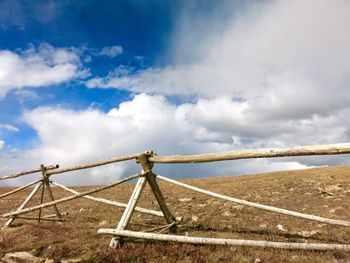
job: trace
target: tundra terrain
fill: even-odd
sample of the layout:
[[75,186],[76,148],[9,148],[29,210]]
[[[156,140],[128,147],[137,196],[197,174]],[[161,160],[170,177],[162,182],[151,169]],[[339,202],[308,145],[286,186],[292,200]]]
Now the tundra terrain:
[[[66,213],[64,222],[33,221],[16,219],[10,228],[0,230],[0,259],[7,253],[17,251],[28,251],[37,257],[53,259],[56,263],[64,259],[78,259],[84,262],[350,262],[350,252],[336,251],[309,251],[229,246],[195,245],[130,239],[125,237],[123,245],[115,250],[107,249],[111,236],[97,235],[98,228],[115,228],[124,209],[80,198],[58,205],[60,212]],[[350,228],[325,224],[260,210],[217,199],[160,181],[159,184],[173,215],[183,217],[183,221],[178,225],[177,234],[192,236],[293,242],[350,244]],[[350,166],[336,166],[294,171],[288,171],[249,175],[179,180],[192,185],[226,195],[264,204],[301,212],[335,219],[350,220]],[[162,218],[135,212],[129,226],[130,230],[144,230],[151,229],[166,223]],[[134,187],[133,182],[117,186],[93,195],[121,202],[127,202]],[[27,196],[32,189],[27,189],[0,200],[0,214],[15,210]],[[150,188],[147,185],[137,206],[159,210]],[[70,194],[54,187],[53,192],[56,199]],[[29,205],[39,204],[40,190]],[[94,188],[92,185],[87,187],[72,187],[78,191],[83,191]],[[43,209],[43,215],[54,213],[52,208]],[[13,188],[1,187],[0,194],[7,192]],[[38,211],[25,215],[37,217]],[[4,224],[6,219],[0,218],[0,224]],[[46,193],[45,200],[49,200]]]

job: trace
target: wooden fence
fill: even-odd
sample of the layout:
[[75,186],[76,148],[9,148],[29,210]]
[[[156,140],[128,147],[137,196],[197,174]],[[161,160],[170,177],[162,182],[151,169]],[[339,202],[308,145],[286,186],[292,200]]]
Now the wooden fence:
[[[308,146],[283,149],[257,149],[195,155],[179,156],[157,156],[154,152],[150,151],[140,154],[135,154],[117,157],[112,159],[82,165],[60,169],[58,165],[40,166],[40,168],[0,177],[0,180],[12,179],[29,174],[40,172],[41,178],[16,189],[1,195],[0,199],[16,193],[31,186],[35,186],[32,191],[22,204],[15,210],[1,216],[7,219],[4,228],[9,227],[15,219],[42,220],[60,221],[65,220],[56,205],[82,197],[93,201],[120,207],[124,212],[116,229],[99,229],[97,233],[113,235],[110,245],[113,249],[119,245],[123,237],[127,237],[201,244],[220,244],[242,246],[252,246],[294,249],[329,250],[341,250],[350,251],[350,245],[338,244],[316,244],[275,242],[256,240],[245,240],[191,237],[175,235],[129,231],[127,228],[134,211],[150,214],[155,216],[164,217],[167,223],[160,232],[167,230],[173,232],[181,221],[181,217],[174,217],[169,210],[158,184],[157,179],[217,198],[247,206],[271,212],[344,227],[350,227],[350,222],[307,214],[249,201],[216,193],[180,182],[163,176],[154,174],[152,170],[154,164],[215,162],[220,161],[256,158],[269,158],[298,156],[350,154],[350,144],[337,144],[333,145],[326,145]],[[63,173],[90,168],[133,159],[142,166],[141,172],[119,180],[111,184],[83,192],[78,192],[51,180],[51,176]],[[94,197],[90,195],[115,186],[136,178],[138,179],[133,192],[127,204],[101,198]],[[161,212],[144,208],[136,207],[141,193],[147,183],[149,184],[159,205]],[[73,194],[70,196],[55,200],[51,188],[51,184]],[[41,188],[41,195],[40,204],[25,208],[29,202]],[[41,216],[41,210],[52,205],[56,215]],[[39,210],[38,217],[26,217],[21,215]],[[48,193],[51,201],[43,204],[43,197],[45,189]]]

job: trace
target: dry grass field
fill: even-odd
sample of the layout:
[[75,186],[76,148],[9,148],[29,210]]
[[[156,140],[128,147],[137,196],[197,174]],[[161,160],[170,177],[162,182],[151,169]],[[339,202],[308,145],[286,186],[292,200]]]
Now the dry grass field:
[[[350,262],[350,252],[330,251],[323,252],[220,246],[206,246],[126,239],[122,247],[115,250],[107,249],[111,237],[96,234],[98,228],[116,227],[123,210],[115,207],[80,198],[59,205],[60,212],[68,212],[65,222],[43,222],[16,220],[11,228],[0,231],[0,258],[6,253],[14,251],[29,251],[37,256],[53,259],[57,262],[69,258],[79,258],[86,262],[296,262]],[[160,187],[173,214],[185,217],[177,229],[180,235],[262,240],[317,243],[350,243],[350,228],[328,225],[250,208],[216,199],[160,181]],[[199,179],[187,179],[182,181],[208,190],[243,199],[306,213],[337,219],[350,220],[350,167],[334,167],[316,168],[299,171],[276,172],[263,174]],[[129,230],[144,230],[165,224],[164,219],[135,212]],[[94,195],[126,203],[133,189],[134,184],[124,184]],[[32,189],[28,189],[0,200],[0,215],[13,210],[22,202]],[[159,210],[148,185],[142,194],[139,206]],[[53,187],[55,198],[71,195]],[[73,188],[79,191],[91,189],[90,186]],[[29,205],[39,203],[39,193]],[[48,208],[43,213],[52,215],[52,209]],[[9,188],[0,188],[0,194],[10,190]],[[4,223],[5,219],[0,219],[0,224]]]

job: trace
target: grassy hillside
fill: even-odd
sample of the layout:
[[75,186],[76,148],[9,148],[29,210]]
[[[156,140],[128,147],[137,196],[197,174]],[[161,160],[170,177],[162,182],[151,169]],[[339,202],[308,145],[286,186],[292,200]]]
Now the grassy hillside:
[[[0,257],[11,251],[30,251],[38,256],[56,259],[79,257],[88,262],[232,262],[232,260],[240,262],[350,262],[350,253],[337,251],[320,252],[310,251],[291,251],[275,249],[211,246],[202,246],[126,239],[122,247],[114,251],[107,249],[111,236],[96,235],[97,228],[116,227],[123,210],[81,198],[70,202],[59,205],[60,212],[69,212],[64,223],[48,222],[39,224],[35,221],[16,220],[11,228],[0,231]],[[160,181],[160,186],[174,215],[184,217],[183,222],[179,225],[178,234],[193,236],[217,237],[295,242],[324,243],[350,243],[350,228],[328,225],[276,214],[223,201],[166,183]],[[350,167],[342,166],[310,169],[301,171],[278,172],[252,175],[198,179],[187,179],[182,181],[196,186],[231,196],[288,209],[337,219],[350,220]],[[149,229],[165,223],[163,219],[135,212],[129,229],[136,230]],[[95,195],[113,200],[127,202],[133,188],[133,184],[124,184]],[[23,201],[30,191],[30,189],[0,200],[0,215],[14,209]],[[159,210],[150,191],[147,186],[142,195],[139,206]],[[55,198],[70,195],[54,188]],[[40,198],[38,194],[30,204],[37,204]],[[92,187],[76,187],[79,192]],[[0,188],[0,194],[10,190],[10,188]],[[52,210],[48,208],[43,213],[52,214]],[[0,219],[0,225],[6,220]]]

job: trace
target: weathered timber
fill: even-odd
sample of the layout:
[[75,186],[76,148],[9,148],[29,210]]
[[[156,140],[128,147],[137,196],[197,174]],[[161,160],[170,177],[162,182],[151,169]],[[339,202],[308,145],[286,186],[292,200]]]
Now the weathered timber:
[[[147,182],[146,178],[144,177],[140,177],[142,178],[139,178],[136,184],[133,192],[131,196],[123,214],[120,220],[116,229],[118,230],[122,230],[126,229],[126,228],[129,223],[137,203],[145,186]],[[117,237],[113,237],[110,242],[109,247],[114,249],[118,247],[120,244],[121,240]]]
[[14,216],[21,214],[23,214],[38,210],[42,208],[48,207],[53,205],[65,202],[87,195],[102,191],[103,190],[114,187],[115,186],[121,184],[125,182],[139,177],[140,175],[141,174],[136,174],[120,180],[114,183],[110,184],[109,185],[97,188],[84,192],[80,193],[79,195],[75,195],[59,199],[55,201],[50,202],[35,206],[20,210],[21,211],[16,211],[8,213],[2,215],[3,218]]
[[196,155],[187,155],[183,156],[179,155],[175,156],[152,156],[148,158],[149,161],[155,163],[196,163],[211,162],[229,160],[247,159],[254,158],[261,158],[284,157],[298,156],[319,155],[325,155],[346,154],[350,154],[350,143],[345,143],[343,144],[323,145],[307,146],[288,148],[255,149],[247,150],[241,150],[217,153],[213,153]]
[[15,189],[11,191],[1,195],[0,198],[0,199],[10,195],[16,193],[29,187],[42,181],[42,179],[40,179],[35,181],[34,181],[23,186]]
[[[14,213],[18,213],[24,210],[21,210],[27,205],[37,192],[40,188],[43,183],[41,182],[35,186],[35,187],[25,200],[18,208],[15,212],[11,212]],[[15,219],[15,217],[11,217],[13,218],[8,219],[4,225],[4,228],[9,227]]]
[[306,214],[289,210],[261,204],[256,203],[224,195],[216,193],[196,187],[161,176],[157,174],[157,178],[182,187],[198,192],[224,200],[229,201],[243,205],[252,207],[268,211],[291,216],[319,222],[348,227],[350,227],[350,222],[347,221],[331,219],[313,215]]
[[[43,218],[51,218],[56,217],[56,214],[48,214],[50,215],[45,215],[41,217]],[[62,216],[67,215],[70,213],[68,212],[64,212],[60,213],[61,215]]]
[[116,235],[122,237],[126,237],[143,239],[165,241],[170,241],[183,243],[198,244],[226,245],[239,246],[261,247],[270,248],[274,248],[296,250],[335,250],[350,251],[350,245],[338,244],[310,243],[297,243],[277,242],[257,240],[247,240],[233,239],[213,238],[193,237],[165,234],[160,234],[140,232],[126,230],[122,230],[108,229],[103,228],[96,231],[100,234]]
[[[67,219],[61,218],[55,218],[45,217],[41,217],[40,220],[47,221],[64,221]],[[17,216],[16,219],[32,220],[38,220],[38,218],[36,217],[31,217],[21,216]]]
[[132,155],[128,155],[117,157],[110,159],[92,163],[75,166],[61,169],[55,170],[56,171],[47,172],[47,175],[51,175],[63,173],[72,171],[86,169],[101,166],[113,163],[130,160],[135,159],[140,155],[138,154],[130,154]]
[[[44,199],[45,183],[43,183],[42,186],[42,188],[40,200],[40,204],[42,204]],[[38,218],[38,223],[40,223],[42,210],[43,209],[39,209]]]
[[[155,176],[152,171],[152,164],[148,161],[148,157],[147,154],[143,154],[141,155],[140,155],[138,160],[139,160],[143,170],[146,178],[157,201],[161,210],[163,213],[167,223],[169,224],[174,223],[175,219],[170,212],[167,206],[163,195],[156,180]],[[176,227],[176,225],[175,224],[172,228],[173,231]]]
[[[1,176],[0,179],[1,180],[9,179],[19,177],[25,175],[31,174],[34,173],[40,172],[43,170],[40,168],[38,169],[29,170],[27,171],[18,173],[4,176]],[[59,165],[50,165],[46,167],[46,170],[53,170],[59,168]]]
[[[49,182],[47,173],[46,168],[42,163],[41,165],[43,179],[44,177],[43,182],[45,185],[48,192],[49,196],[51,200],[51,201],[55,201],[50,185],[50,182]],[[53,204],[53,207],[56,214],[58,218],[62,218],[61,217],[60,213],[56,204]],[[39,211],[41,210],[40,208]]]
[[[127,208],[127,204],[114,201],[102,198],[93,197],[93,196],[86,195],[82,197],[93,201],[102,203],[106,204],[123,208]],[[136,205],[135,210],[136,211],[160,217],[163,217],[163,213],[161,211],[157,211],[143,208],[141,207],[137,207]],[[51,182],[51,184],[61,188],[66,191],[72,193],[76,195],[79,195],[80,193],[74,190],[67,187],[56,182]]]

